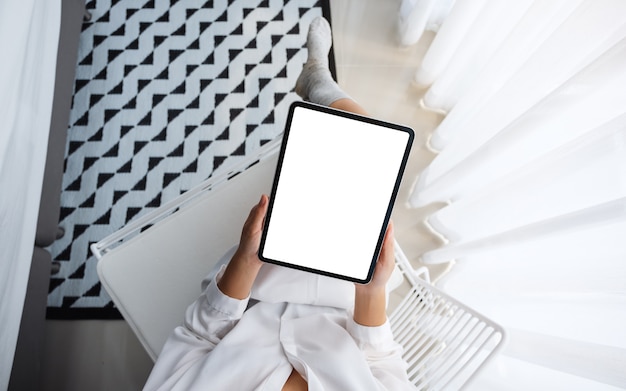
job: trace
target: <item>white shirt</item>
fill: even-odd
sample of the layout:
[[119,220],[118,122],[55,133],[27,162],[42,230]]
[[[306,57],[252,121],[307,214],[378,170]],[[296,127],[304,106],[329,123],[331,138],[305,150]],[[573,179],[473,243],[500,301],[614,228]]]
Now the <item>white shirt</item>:
[[353,319],[351,310],[354,300],[354,289],[352,283],[267,264],[262,267],[250,296],[260,301],[249,308],[250,298],[239,300],[228,297],[219,290],[217,284],[224,270],[223,265],[216,277],[210,276],[203,282],[204,290],[200,298],[187,309],[183,325],[176,328],[164,346],[143,390],[281,390],[294,367],[307,382],[310,390],[414,390],[406,375],[406,364],[401,357],[402,347],[394,341],[388,322],[378,327],[368,327],[357,324]]

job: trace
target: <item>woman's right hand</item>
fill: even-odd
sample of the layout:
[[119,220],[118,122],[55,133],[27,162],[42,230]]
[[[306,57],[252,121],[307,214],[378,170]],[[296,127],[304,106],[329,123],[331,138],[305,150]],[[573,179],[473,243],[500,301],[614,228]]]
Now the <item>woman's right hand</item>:
[[218,284],[219,289],[228,296],[237,299],[244,299],[248,297],[255,279],[262,265],[258,255],[264,219],[267,211],[268,203],[268,196],[262,195],[258,204],[253,207],[243,227],[239,246],[228,265]]
[[268,203],[268,196],[262,195],[259,203],[252,208],[248,217],[243,227],[238,249],[233,257],[233,260],[237,259],[248,263],[252,266],[256,266],[260,267],[262,263],[258,257],[258,254],[263,227],[264,219],[267,211]]

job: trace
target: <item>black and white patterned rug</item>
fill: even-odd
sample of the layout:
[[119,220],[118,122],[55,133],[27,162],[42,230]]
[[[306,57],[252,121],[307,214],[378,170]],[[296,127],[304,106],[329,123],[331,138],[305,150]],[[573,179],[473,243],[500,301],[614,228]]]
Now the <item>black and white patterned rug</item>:
[[61,223],[66,235],[51,246],[52,258],[60,263],[60,272],[51,278],[48,300],[48,318],[106,318],[120,316],[97,278],[95,257],[90,253],[89,246],[116,231],[130,221],[172,199],[255,150],[282,132],[288,105],[299,97],[292,91],[306,57],[305,41],[309,23],[319,14],[330,18],[327,0],[91,0],[86,5],[93,17],[83,25],[69,128],[62,196]]

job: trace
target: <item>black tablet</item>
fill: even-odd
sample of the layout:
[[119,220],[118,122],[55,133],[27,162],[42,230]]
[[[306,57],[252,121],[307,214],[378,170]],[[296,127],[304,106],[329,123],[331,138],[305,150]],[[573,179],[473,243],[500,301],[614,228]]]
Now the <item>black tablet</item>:
[[414,131],[407,127],[304,102],[296,102],[290,106],[259,251],[259,257],[262,261],[360,283],[367,283],[371,278],[414,138]]

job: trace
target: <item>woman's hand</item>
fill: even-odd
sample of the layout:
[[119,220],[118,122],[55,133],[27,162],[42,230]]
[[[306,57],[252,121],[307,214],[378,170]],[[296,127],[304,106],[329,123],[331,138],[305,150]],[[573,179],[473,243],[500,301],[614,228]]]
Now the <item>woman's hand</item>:
[[260,245],[261,236],[263,228],[264,219],[267,211],[268,202],[268,198],[266,195],[262,195],[258,204],[253,207],[243,227],[239,246],[233,258],[247,262],[252,266],[256,266],[260,267],[262,264],[258,257],[258,252]]
[[390,221],[371,281],[367,284],[355,284],[355,297],[354,318],[355,322],[365,326],[380,326],[386,322],[386,285],[392,273],[395,266],[393,225]]
[[255,279],[262,265],[258,257],[258,253],[263,225],[264,218],[266,214],[268,205],[268,196],[262,195],[258,204],[253,207],[243,227],[239,246],[228,265],[222,277],[218,283],[219,289],[228,296],[237,299],[245,299],[249,294]]

